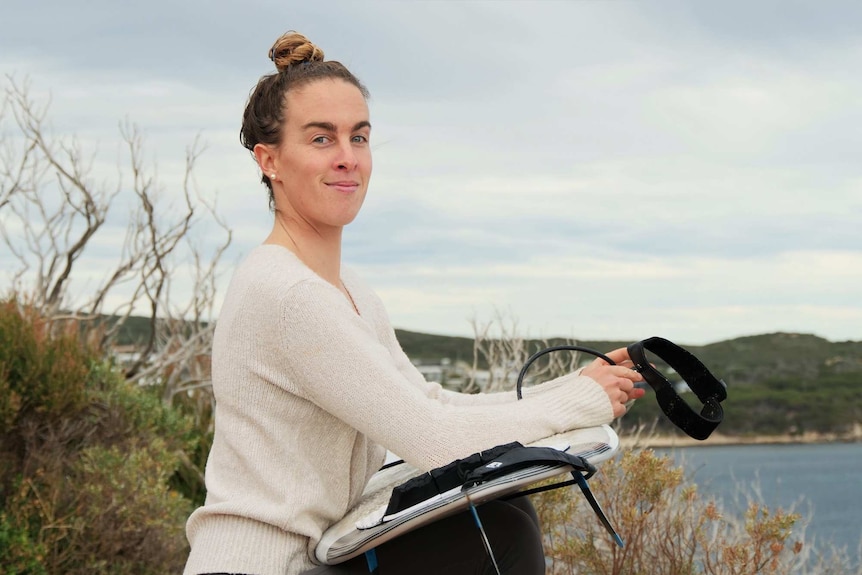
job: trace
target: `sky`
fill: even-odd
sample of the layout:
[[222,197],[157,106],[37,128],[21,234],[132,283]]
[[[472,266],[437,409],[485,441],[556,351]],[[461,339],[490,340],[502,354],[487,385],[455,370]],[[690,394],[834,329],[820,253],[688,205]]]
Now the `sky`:
[[[207,145],[194,173],[200,191],[213,199],[235,235],[218,288],[222,296],[234,265],[268,234],[273,221],[257,168],[237,139],[242,110],[257,78],[274,70],[266,52],[285,30],[298,30],[356,74],[369,89],[374,170],[363,212],[345,231],[344,258],[379,293],[396,328],[447,335],[473,335],[473,325],[507,317],[525,337],[633,341],[656,335],[682,343],[704,344],[740,336],[777,332],[812,333],[834,341],[862,340],[862,24],[862,4],[855,1],[561,1],[529,2],[383,1],[247,2],[155,0],[143,3],[4,0],[0,28],[0,70],[50,104],[51,125],[56,134],[73,134],[96,154],[94,178],[116,176],[120,122],[132,121],[146,137],[147,160],[157,167],[168,197],[176,188],[187,148],[197,137]],[[109,243],[122,241],[125,220],[117,209],[105,231]]]

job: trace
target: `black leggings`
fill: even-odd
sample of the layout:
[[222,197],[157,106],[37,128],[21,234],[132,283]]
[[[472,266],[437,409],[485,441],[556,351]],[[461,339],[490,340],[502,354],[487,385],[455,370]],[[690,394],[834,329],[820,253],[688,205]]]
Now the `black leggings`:
[[[480,532],[469,511],[436,522],[410,532],[377,547],[376,552],[380,575],[495,575],[494,566],[484,547]],[[542,575],[546,572],[541,530],[535,510],[526,497],[519,497],[506,502],[497,500],[481,505],[477,509],[501,573],[505,575]],[[321,566],[304,572],[300,575],[367,575],[369,570],[365,556],[362,555],[338,565]]]

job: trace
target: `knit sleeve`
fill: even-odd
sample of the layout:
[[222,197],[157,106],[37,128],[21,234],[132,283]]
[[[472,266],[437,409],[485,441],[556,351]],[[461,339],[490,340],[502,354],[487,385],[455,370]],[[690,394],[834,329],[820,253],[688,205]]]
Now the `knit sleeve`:
[[430,469],[479,450],[515,440],[526,443],[574,428],[595,426],[612,420],[611,402],[600,386],[587,376],[571,375],[543,384],[541,393],[530,393],[522,400],[485,403],[441,401],[440,397],[408,381],[387,347],[381,343],[368,323],[355,313],[339,291],[320,282],[304,281],[292,286],[282,300],[279,313],[281,343],[285,352],[285,371],[296,392],[421,469]]
[[[463,393],[443,388],[439,383],[427,381],[411,362],[397,341],[394,331],[388,324],[388,332],[385,342],[399,369],[413,384],[419,387],[427,397],[445,403],[455,405],[485,405],[509,403],[517,401],[517,395],[514,389],[504,391],[473,393]],[[554,387],[546,382],[522,388],[522,395],[526,397]],[[577,370],[573,375],[579,374],[581,370]]]

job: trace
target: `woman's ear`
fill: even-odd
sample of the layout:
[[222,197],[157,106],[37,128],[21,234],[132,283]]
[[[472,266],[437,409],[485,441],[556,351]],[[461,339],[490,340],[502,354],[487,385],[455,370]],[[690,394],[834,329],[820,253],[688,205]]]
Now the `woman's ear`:
[[272,147],[264,144],[258,143],[253,147],[253,153],[263,174],[269,176],[270,174],[277,173],[277,168],[276,163],[275,152]]

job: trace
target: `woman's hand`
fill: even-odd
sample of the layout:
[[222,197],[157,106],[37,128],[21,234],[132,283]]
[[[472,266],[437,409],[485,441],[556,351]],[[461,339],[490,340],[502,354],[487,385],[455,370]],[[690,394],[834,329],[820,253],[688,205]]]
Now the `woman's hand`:
[[589,377],[599,383],[607,394],[611,402],[614,418],[620,417],[625,414],[627,410],[626,404],[630,401],[644,396],[645,389],[634,387],[635,382],[643,381],[642,375],[630,367],[634,365],[629,356],[626,348],[620,348],[605,354],[618,365],[611,365],[599,357],[582,370],[581,374]]

